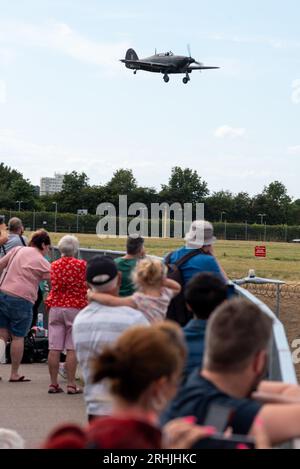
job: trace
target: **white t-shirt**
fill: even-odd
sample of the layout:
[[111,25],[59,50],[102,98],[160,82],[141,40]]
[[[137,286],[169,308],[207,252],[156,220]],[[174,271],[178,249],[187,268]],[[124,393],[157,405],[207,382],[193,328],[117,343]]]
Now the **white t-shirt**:
[[91,360],[101,353],[105,345],[113,344],[120,335],[127,329],[132,326],[139,325],[150,325],[141,312],[129,307],[112,307],[103,305],[92,301],[88,306],[81,311],[76,317],[73,326],[73,339],[75,347],[77,359],[81,368],[85,384],[84,391],[87,413],[89,415],[110,415],[112,410],[112,400],[107,387],[106,383],[92,384],[91,379],[91,371],[90,364]]

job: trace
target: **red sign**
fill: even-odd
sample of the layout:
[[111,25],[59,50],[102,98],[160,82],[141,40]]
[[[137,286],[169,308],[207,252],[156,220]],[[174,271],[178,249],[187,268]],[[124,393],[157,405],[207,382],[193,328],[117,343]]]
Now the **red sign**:
[[264,246],[256,246],[255,249],[255,257],[259,257],[266,258],[266,247]]

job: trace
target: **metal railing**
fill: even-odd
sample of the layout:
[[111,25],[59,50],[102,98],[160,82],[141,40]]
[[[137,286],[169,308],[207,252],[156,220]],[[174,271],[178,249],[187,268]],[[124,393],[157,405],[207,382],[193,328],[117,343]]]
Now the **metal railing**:
[[260,286],[263,285],[274,286],[272,287],[276,289],[276,305],[275,310],[277,318],[279,318],[280,314],[281,287],[286,284],[285,283],[285,282],[279,280],[256,277],[255,274],[251,276],[250,275],[247,277],[242,279],[234,280],[233,283],[240,286],[245,285],[256,285]]

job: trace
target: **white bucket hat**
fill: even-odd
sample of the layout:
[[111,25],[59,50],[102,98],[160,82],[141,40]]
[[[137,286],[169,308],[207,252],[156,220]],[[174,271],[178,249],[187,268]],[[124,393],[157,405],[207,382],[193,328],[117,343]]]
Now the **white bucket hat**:
[[204,246],[209,246],[216,242],[216,237],[212,234],[214,233],[212,224],[210,222],[202,220],[196,220],[192,222],[189,232],[188,230],[185,237],[186,247],[196,249],[198,249]]

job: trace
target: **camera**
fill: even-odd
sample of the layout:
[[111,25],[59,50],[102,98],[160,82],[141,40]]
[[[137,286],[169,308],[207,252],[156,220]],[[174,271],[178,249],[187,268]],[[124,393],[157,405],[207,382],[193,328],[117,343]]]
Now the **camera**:
[[253,438],[245,435],[238,435],[234,434],[230,436],[224,436],[224,432],[230,425],[230,421],[234,412],[232,408],[222,405],[216,404],[212,404],[209,408],[204,423],[205,426],[211,426],[216,428],[217,433],[208,438],[203,439],[198,441],[193,445],[192,449],[237,449],[241,448],[246,449],[255,449],[255,442]]

